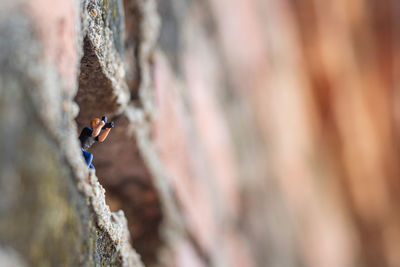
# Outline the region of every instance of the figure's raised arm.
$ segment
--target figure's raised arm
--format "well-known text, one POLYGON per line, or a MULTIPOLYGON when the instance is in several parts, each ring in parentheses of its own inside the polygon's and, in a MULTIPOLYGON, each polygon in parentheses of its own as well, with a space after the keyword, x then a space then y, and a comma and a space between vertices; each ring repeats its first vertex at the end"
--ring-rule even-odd
POLYGON ((100 135, 99 137, 98 135, 98 140, 99 142, 103 142, 107 137, 111 129, 112 128, 108 128, 104 130, 100 135))

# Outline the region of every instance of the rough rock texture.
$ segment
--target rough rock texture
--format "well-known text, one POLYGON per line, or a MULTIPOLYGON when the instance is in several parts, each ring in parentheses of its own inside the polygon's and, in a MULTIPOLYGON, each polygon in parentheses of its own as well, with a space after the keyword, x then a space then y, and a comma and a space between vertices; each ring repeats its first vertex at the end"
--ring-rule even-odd
POLYGON ((82 19, 83 51, 83 55, 81 62, 79 80, 79 88, 75 100, 80 107, 80 112, 77 118, 78 126, 83 126, 88 124, 92 118, 103 114, 108 116, 113 115, 121 111, 128 103, 130 95, 125 79, 125 71, 122 60, 123 53, 122 48, 124 24, 124 18, 122 8, 122 1, 106 1, 82 1, 82 7, 83 9, 81 15, 82 19))
POLYGON ((74 266, 142 266, 141 261, 130 245, 126 220, 122 212, 111 213, 105 202, 104 190, 98 182, 94 173, 89 173, 82 159, 76 136, 76 127, 73 120, 77 109, 72 101, 75 91, 78 64, 79 46, 79 6, 76 2, 52 1, 43 1, 33 4, 20 1, 13 3, 6 2, 1 10, 0 36, 1 62, 0 81, 1 121, 5 126, 1 133, 1 156, 0 181, 1 185, 0 232, 0 239, 2 255, 10 251, 13 256, 8 259, 12 263, 23 262, 35 266, 53 266, 57 265, 74 266), (37 14, 42 6, 53 10, 52 14, 47 16, 37 14), (65 53, 75 53, 74 57, 59 61, 65 53), (62 27, 54 29, 50 25, 58 26, 59 21, 62 27), (54 37, 62 39, 54 43, 54 37), (48 45, 52 46, 50 50, 45 49, 48 45), (52 53, 53 49, 59 53, 52 53))

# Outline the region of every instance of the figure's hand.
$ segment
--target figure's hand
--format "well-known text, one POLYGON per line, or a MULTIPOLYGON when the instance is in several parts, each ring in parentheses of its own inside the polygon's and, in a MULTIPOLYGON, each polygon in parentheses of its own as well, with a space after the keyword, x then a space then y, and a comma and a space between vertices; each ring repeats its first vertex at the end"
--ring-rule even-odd
POLYGON ((105 129, 114 128, 114 122, 108 122, 110 123, 106 123, 104 127, 101 129, 105 129))

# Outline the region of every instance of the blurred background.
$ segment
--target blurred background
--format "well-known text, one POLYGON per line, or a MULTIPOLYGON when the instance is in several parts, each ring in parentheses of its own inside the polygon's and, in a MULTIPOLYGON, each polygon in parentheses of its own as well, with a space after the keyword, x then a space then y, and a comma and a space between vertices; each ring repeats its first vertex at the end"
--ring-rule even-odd
POLYGON ((254 264, 258 266, 400 266, 399 175, 399 125, 399 37, 400 5, 397 1, 343 0, 328 1, 312 0, 239 0, 177 1, 159 1, 159 11, 162 18, 159 44, 176 76, 185 83, 182 93, 188 99, 188 105, 199 132, 204 132, 203 146, 212 150, 209 161, 215 164, 219 161, 220 176, 237 177, 230 185, 239 196, 238 221, 254 264), (224 148, 227 154, 233 155, 231 169, 222 163, 224 155, 216 152, 216 147, 231 146, 233 150, 224 148))
MULTIPOLYGON (((2 245, 8 246, 29 264, 42 263, 51 258, 54 267, 65 258, 70 266, 91 265, 86 259, 108 258, 107 253, 95 257, 75 256, 86 253, 86 230, 79 230, 79 238, 65 239, 56 233, 74 229, 70 220, 77 223, 76 229, 90 229, 94 224, 87 223, 91 209, 66 216, 62 205, 70 211, 87 204, 76 191, 87 180, 71 179, 83 175, 82 162, 73 163, 78 150, 77 137, 92 117, 106 115, 116 123, 107 141, 92 147, 97 178, 105 189, 106 201, 112 211, 123 210, 127 218, 131 244, 146 266, 193 267, 209 266, 268 267, 400 267, 400 168, 399 164, 400 98, 400 0, 125 0, 39 1, 34 4, 21 0, 23 16, 9 18, 11 1, 5 1, 0 27, 0 52, 1 56, 0 121, 9 127, 0 130, 0 264, 12 256, 2 245), (41 226, 34 238, 25 238, 30 234, 22 229, 41 226), (39 160, 28 155, 47 155, 48 151, 60 156, 39 160), (37 208, 46 219, 46 210, 58 210, 47 220, 37 217, 37 208), (58 177, 50 183, 37 177, 58 177), (45 185, 46 198, 40 198, 43 188, 39 180, 45 185), (52 201, 52 192, 65 201, 52 201), (10 67, 14 63, 21 68, 16 71, 10 67), (36 41, 22 42, 28 36, 36 41), (21 95, 12 93, 24 87, 21 95), (24 84, 15 88, 14 80, 24 84), (31 225, 14 224, 20 220, 31 225)), ((94 245, 97 250, 105 240, 94 245)))

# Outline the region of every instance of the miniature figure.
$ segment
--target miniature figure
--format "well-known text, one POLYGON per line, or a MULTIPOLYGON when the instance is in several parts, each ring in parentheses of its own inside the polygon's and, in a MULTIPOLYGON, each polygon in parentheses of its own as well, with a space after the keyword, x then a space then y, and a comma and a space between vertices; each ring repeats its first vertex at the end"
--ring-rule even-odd
POLYGON ((110 131, 114 126, 114 122, 107 123, 107 117, 103 116, 101 120, 97 118, 92 119, 90 124, 91 128, 85 127, 82 131, 79 137, 81 144, 82 152, 86 162, 89 168, 94 169, 92 162, 93 158, 92 154, 86 151, 86 150, 96 142, 103 142, 107 137, 110 131))

